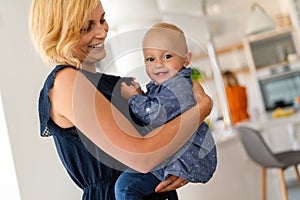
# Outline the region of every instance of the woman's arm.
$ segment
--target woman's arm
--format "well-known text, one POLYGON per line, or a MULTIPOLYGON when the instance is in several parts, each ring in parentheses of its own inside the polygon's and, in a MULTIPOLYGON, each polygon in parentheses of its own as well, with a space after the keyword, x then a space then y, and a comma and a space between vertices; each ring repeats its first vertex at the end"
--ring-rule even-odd
POLYGON ((143 138, 135 137, 139 135, 127 119, 88 81, 84 75, 77 71, 69 68, 67 68, 57 73, 54 86, 51 93, 51 99, 53 107, 51 111, 55 116, 59 116, 55 122, 64 121, 68 121, 74 125, 99 147, 110 155, 132 168, 141 172, 147 172, 170 156, 180 148, 189 138, 197 128, 199 124, 198 122, 202 122, 211 110, 211 103, 210 98, 206 95, 201 87, 197 89, 197 96, 202 98, 200 98, 197 105, 179 117, 171 121, 162 127, 151 132, 151 137, 143 138))

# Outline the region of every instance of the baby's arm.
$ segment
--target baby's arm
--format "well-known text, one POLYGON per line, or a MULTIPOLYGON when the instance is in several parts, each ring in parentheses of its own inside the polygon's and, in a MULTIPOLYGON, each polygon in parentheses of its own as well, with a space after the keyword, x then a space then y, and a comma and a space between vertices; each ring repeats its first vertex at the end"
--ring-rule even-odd
POLYGON ((185 78, 181 77, 177 77, 167 81, 162 85, 158 86, 155 90, 158 92, 152 91, 147 91, 146 95, 136 95, 132 96, 129 100, 129 105, 131 110, 134 115, 146 125, 152 125, 148 128, 155 128, 163 124, 184 112, 195 105, 195 101, 193 92, 190 84, 185 78))

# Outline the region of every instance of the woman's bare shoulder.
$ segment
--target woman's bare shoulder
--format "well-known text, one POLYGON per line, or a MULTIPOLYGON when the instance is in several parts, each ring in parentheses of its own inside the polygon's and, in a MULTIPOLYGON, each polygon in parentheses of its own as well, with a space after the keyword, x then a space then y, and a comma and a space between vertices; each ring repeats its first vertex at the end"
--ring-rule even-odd
POLYGON ((73 119, 72 102, 74 86, 76 78, 80 73, 78 73, 78 70, 69 67, 59 70, 55 75, 54 84, 52 89, 50 90, 49 95, 52 106, 51 110, 51 114, 53 119, 59 126, 64 127, 68 127, 72 125, 73 123, 73 119))
POLYGON ((67 68, 64 68, 56 72, 55 77, 55 84, 60 84, 62 83, 74 81, 75 78, 78 74, 78 70, 75 69, 70 67, 65 67, 67 68))

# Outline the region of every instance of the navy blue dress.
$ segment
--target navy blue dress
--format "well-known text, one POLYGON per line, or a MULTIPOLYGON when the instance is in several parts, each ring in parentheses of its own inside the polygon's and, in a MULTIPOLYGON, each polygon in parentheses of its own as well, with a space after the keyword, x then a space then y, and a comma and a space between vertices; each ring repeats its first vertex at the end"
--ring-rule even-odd
MULTIPOLYGON (((56 66, 48 76, 40 93, 39 103, 40 132, 42 137, 54 136, 53 137, 58 154, 67 172, 77 186, 79 186, 83 191, 82 200, 115 200, 114 189, 114 185, 122 170, 128 168, 116 160, 106 154, 98 148, 81 133, 76 127, 66 128, 65 129, 60 127, 53 122, 50 116, 50 109, 51 105, 48 96, 48 92, 53 86, 55 75, 57 71, 70 66, 56 66)), ((90 73, 86 71, 82 71, 87 77, 104 95, 108 99, 118 108, 123 112, 125 116, 129 117, 128 106, 126 101, 120 98, 119 85, 121 78, 116 76, 107 75, 99 73, 90 73)), ((175 191, 165 193, 159 194, 153 194, 143 198, 146 200, 161 200, 170 199, 174 200, 178 199, 175 191)))

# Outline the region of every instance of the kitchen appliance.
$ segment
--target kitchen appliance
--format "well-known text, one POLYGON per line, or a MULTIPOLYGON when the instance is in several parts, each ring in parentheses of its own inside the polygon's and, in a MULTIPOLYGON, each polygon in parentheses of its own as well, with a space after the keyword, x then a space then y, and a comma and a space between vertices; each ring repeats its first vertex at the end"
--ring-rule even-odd
POLYGON ((271 111, 277 108, 278 107, 288 107, 293 105, 294 98, 297 96, 300 96, 300 69, 296 70, 289 70, 277 74, 273 74, 259 79, 259 83, 263 98, 263 99, 265 106, 266 111, 271 111))

